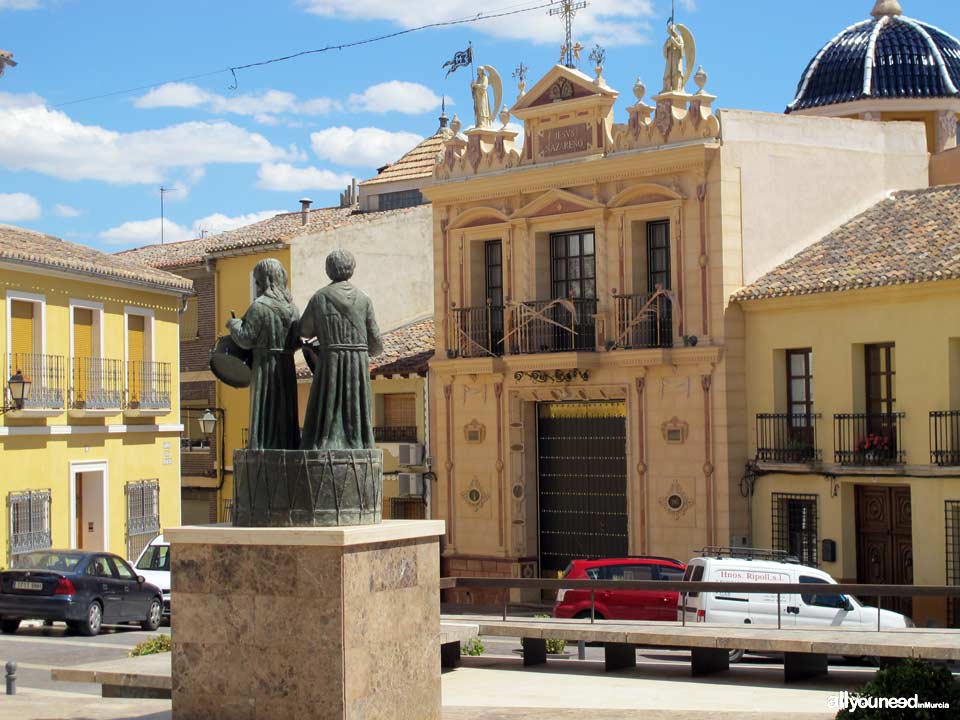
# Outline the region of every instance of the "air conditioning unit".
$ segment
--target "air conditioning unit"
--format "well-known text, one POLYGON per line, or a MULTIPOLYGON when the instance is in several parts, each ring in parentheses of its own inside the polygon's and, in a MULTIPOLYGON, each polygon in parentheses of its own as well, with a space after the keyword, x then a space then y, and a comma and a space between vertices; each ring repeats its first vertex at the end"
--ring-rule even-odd
POLYGON ((420 473, 398 473, 399 487, 399 496, 418 496, 422 497, 424 493, 424 475, 420 473))
POLYGON ((422 463, 423 457, 423 446, 417 443, 400 443, 398 447, 399 457, 399 464, 402 466, 418 466, 422 463))

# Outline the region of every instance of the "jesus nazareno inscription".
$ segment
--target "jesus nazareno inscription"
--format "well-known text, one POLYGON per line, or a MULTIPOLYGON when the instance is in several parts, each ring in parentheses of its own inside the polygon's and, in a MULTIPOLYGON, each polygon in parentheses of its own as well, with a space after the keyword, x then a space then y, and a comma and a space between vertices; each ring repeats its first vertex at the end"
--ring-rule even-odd
POLYGON ((539 142, 540 155, 544 158, 586 151, 590 149, 592 136, 591 128, 588 122, 545 129, 540 133, 539 142))

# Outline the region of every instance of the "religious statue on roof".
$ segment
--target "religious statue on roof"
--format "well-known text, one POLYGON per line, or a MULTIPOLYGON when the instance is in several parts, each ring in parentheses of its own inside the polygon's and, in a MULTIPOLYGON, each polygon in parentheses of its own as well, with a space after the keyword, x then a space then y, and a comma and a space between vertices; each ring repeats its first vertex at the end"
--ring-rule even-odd
POLYGON ((502 81, 497 71, 492 66, 479 66, 477 74, 477 80, 471 83, 475 116, 475 128, 487 128, 492 126, 492 108, 499 108, 502 98, 502 81), (491 105, 489 94, 491 87, 493 91, 493 101, 491 105))
POLYGON ((675 24, 671 22, 668 26, 668 37, 663 48, 663 54, 666 62, 662 93, 683 93, 695 65, 696 55, 696 48, 693 36, 689 29, 681 24, 675 24))
POLYGON ((13 55, 10 51, 0 50, 0 77, 3 77, 6 67, 16 67, 18 63, 13 60, 13 55))

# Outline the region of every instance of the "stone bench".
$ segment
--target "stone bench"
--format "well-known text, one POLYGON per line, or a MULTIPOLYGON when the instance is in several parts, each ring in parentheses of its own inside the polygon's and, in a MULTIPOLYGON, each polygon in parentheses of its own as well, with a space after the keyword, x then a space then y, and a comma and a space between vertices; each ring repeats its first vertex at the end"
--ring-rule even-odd
POLYGON ((728 670, 730 650, 742 650, 764 653, 783 653, 785 682, 790 682, 827 674, 827 656, 868 656, 886 659, 912 658, 934 661, 960 661, 960 630, 909 629, 881 631, 832 627, 828 629, 810 628, 779 629, 753 625, 670 624, 666 623, 574 620, 552 620, 530 621, 527 617, 504 620, 474 619, 478 623, 480 635, 521 638, 524 666, 546 664, 546 642, 547 638, 603 643, 605 650, 605 669, 611 671, 636 667, 636 647, 653 647, 691 650, 691 675, 699 676, 728 670))

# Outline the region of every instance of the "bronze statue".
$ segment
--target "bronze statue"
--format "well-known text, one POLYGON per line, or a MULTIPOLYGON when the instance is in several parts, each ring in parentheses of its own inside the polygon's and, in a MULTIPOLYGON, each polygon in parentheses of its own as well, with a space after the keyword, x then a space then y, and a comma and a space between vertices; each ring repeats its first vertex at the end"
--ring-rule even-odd
POLYGON ((242 319, 232 318, 226 323, 231 337, 240 348, 252 350, 249 433, 248 450, 272 449, 291 450, 299 448, 300 444, 296 375, 294 353, 300 346, 299 314, 287 285, 287 273, 279 261, 271 258, 258 262, 253 271, 257 295, 242 319))
POLYGON ((300 332, 305 337, 316 337, 318 359, 306 412, 301 448, 305 450, 336 450, 375 449, 369 370, 369 357, 378 355, 383 348, 370 297, 349 282, 355 270, 356 261, 351 253, 338 248, 326 258, 326 271, 332 283, 314 293, 300 320, 300 332))

